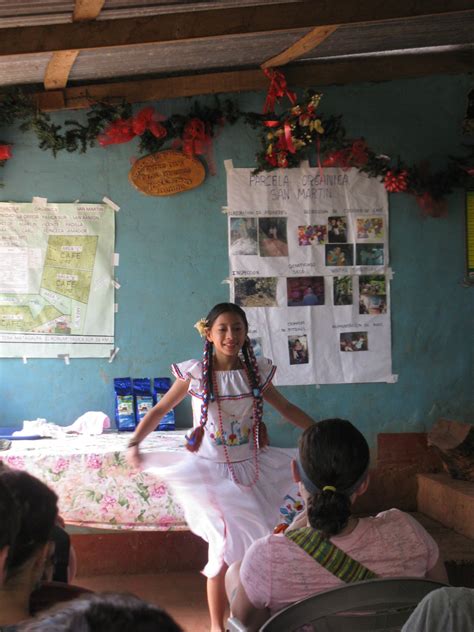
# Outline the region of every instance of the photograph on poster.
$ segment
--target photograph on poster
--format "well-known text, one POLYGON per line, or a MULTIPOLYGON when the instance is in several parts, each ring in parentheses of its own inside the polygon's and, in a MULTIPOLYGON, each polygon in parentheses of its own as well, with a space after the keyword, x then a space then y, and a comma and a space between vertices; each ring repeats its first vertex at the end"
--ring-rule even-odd
POLYGON ((340 350, 344 352, 367 351, 368 349, 368 336, 367 332, 346 332, 340 334, 340 350))
POLYGON ((298 245, 301 246, 316 245, 323 244, 327 242, 327 227, 324 225, 303 225, 298 227, 298 245))
POLYGON ((249 339, 251 344, 252 345, 255 357, 263 357, 263 353, 262 342, 260 337, 251 337, 250 335, 249 339))
POLYGON ((309 360, 308 345, 307 336, 303 335, 297 336, 292 335, 288 337, 289 359, 290 365, 304 364, 308 364, 309 360))
POLYGON ((384 265, 384 246, 381 244, 373 244, 365 243, 363 244, 356 244, 356 265, 371 266, 375 266, 384 265))
POLYGON ((258 235, 257 220, 254 218, 230 218, 230 245, 229 247, 231 255, 258 255, 258 235))
POLYGON ((347 236, 347 222, 346 217, 342 216, 333 216, 328 218, 328 243, 343 243, 348 241, 347 236))
POLYGON ((326 266, 348 266, 353 265, 353 244, 344 244, 335 246, 326 244, 325 248, 326 260, 326 266))
POLYGON ((359 278, 359 313, 374 315, 387 313, 386 280, 384 275, 361 275, 359 278))
POLYGON ((261 218, 258 221, 258 232, 260 252, 260 256, 265 257, 288 257, 287 222, 287 218, 275 217, 261 218))
POLYGON ((325 299, 324 277, 320 276, 315 276, 311 277, 299 277, 287 278, 287 303, 289 307, 294 307, 324 305, 325 299))
POLYGON ((375 217, 369 217, 367 218, 357 218, 356 223, 357 239, 381 239, 384 237, 383 222, 383 218, 375 217))
POLYGON ((343 276, 339 277, 333 277, 333 301, 335 306, 352 305, 353 303, 353 286, 352 277, 348 276, 343 276))
POLYGON ((278 306, 276 298, 278 277, 240 277, 234 279, 234 287, 235 303, 242 307, 274 307, 278 306))

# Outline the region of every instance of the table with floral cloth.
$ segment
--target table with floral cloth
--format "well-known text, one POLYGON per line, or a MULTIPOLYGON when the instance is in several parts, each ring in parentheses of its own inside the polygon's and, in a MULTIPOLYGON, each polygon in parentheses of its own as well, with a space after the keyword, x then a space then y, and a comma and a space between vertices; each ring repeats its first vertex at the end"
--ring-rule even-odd
MULTIPOLYGON (((127 464, 125 458, 126 445, 130 437, 127 433, 108 432, 98 436, 65 435, 61 438, 13 441, 10 450, 0 453, 0 459, 10 466, 25 470, 45 482, 58 494, 60 512, 66 523, 91 527, 136 530, 178 530, 187 529, 182 509, 174 499, 165 482, 143 472, 135 472, 127 464)), ((145 451, 184 451, 184 431, 153 432, 140 447, 145 451)))

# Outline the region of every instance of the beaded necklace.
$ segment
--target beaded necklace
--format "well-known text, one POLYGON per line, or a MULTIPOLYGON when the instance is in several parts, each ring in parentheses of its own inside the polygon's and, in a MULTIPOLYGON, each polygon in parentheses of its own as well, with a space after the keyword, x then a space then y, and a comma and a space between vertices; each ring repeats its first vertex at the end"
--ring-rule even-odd
MULTIPOLYGON (((257 418, 256 401, 256 397, 253 395, 253 425, 252 429, 255 472, 254 478, 249 485, 245 485, 239 481, 234 469, 233 465, 229 457, 229 452, 225 440, 223 428, 222 413, 219 399, 219 395, 216 375, 213 371, 213 384, 214 398, 217 406, 218 418, 218 428, 223 440, 223 446, 226 463, 229 469, 233 481, 238 485, 251 488, 256 484, 259 478, 259 465, 258 461, 259 439, 259 432, 258 425, 255 421, 257 418)), ((249 379, 247 367, 244 364, 248 381, 249 379)))

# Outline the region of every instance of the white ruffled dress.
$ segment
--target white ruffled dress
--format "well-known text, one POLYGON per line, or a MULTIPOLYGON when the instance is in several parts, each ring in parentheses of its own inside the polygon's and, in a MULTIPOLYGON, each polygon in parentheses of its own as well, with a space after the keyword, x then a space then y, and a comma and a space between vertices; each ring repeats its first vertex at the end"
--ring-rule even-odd
MULTIPOLYGON (((297 490, 291 474, 291 461, 297 450, 268 447, 258 450, 256 460, 253 433, 253 396, 245 370, 215 371, 219 402, 209 402, 208 419, 199 452, 170 455, 165 463, 162 456, 151 454, 144 456, 144 468, 165 480, 182 506, 190 529, 209 543, 208 563, 202 572, 208 577, 216 576, 224 563, 228 565, 243 558, 244 553, 255 540, 270 533, 279 521, 281 507, 288 502, 284 497, 296 498, 297 490), (231 467, 227 464, 224 442, 231 467), (254 483, 257 462, 258 478, 254 483)), ((189 380, 189 393, 192 397, 193 421, 196 428, 199 424, 202 399, 202 363, 194 359, 171 366, 176 379, 189 380)), ((269 385, 276 369, 269 360, 259 357, 258 362, 262 392, 269 385)))

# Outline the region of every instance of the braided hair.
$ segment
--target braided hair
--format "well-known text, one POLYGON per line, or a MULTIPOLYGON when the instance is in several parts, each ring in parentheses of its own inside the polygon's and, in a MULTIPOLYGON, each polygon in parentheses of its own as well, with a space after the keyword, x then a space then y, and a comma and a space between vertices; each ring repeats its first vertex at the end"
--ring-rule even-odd
MULTIPOLYGON (((188 450, 194 452, 198 450, 201 444, 208 417, 209 404, 215 400, 213 373, 213 343, 206 338, 203 351, 202 370, 202 389, 201 393, 202 399, 200 421, 199 426, 195 428, 188 438, 186 446, 188 450)), ((257 361, 250 340, 247 335, 241 351, 243 361, 251 387, 254 400, 254 425, 257 429, 257 439, 259 447, 265 447, 268 443, 268 436, 263 421, 263 398, 261 390, 261 382, 257 361)), ((248 322, 245 312, 237 305, 233 303, 219 303, 213 307, 205 319, 209 330, 220 315, 227 313, 237 314, 243 321, 246 333, 248 332, 248 322)))
POLYGON ((362 483, 365 478, 370 458, 370 451, 366 440, 359 430, 348 421, 336 418, 323 420, 314 424, 305 430, 299 441, 299 454, 301 465, 310 482, 317 490, 311 494, 308 505, 308 519, 311 526, 321 531, 328 537, 336 535, 346 527, 351 514, 351 495, 362 483))

